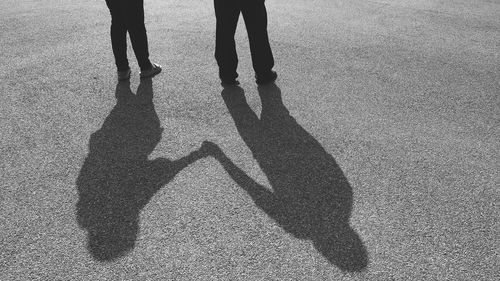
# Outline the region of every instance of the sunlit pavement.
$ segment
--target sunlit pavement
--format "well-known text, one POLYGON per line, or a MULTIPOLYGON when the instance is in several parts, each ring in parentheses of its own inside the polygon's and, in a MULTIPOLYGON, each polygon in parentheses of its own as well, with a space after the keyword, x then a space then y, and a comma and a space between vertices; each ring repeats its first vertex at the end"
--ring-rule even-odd
MULTIPOLYGON (((283 103, 300 128, 338 165, 353 193, 349 225, 365 247, 368 263, 362 268, 343 268, 320 252, 311 240, 294 236, 264 211, 214 157, 199 157, 172 173, 160 185, 137 210, 123 210, 138 216, 138 230, 129 249, 113 260, 99 261, 88 245, 89 234, 77 218, 82 186, 95 188, 87 170, 106 171, 107 162, 98 166, 87 160, 112 147, 128 134, 130 124, 140 124, 140 112, 147 100, 114 115, 116 80, 109 36, 110 17, 104 1, 54 1, 2 0, 0 4, 0 157, 0 280, 499 280, 500 92, 500 7, 499 1, 291 0, 267 0, 270 37, 279 77, 277 83, 283 103), (92 147, 91 136, 100 136, 100 146, 92 147), (106 120, 116 120, 112 129, 104 125, 106 120)), ((143 138, 154 149, 144 163, 168 163, 172 168, 207 140, 213 142, 255 185, 273 189, 273 184, 238 131, 222 97, 214 55, 215 20, 212 1, 191 0, 175 1, 146 0, 145 7, 151 59, 163 65, 163 72, 152 80, 154 110, 147 113, 158 117, 162 130, 161 139, 143 138)), ((254 79, 244 25, 241 17, 237 33, 240 82, 249 106, 259 117, 262 105, 254 79)), ((131 89, 135 93, 139 83, 138 66, 129 47, 132 70, 131 89)), ((99 216, 105 202, 86 205, 88 218, 99 216)), ((128 152, 149 153, 133 145, 119 154, 128 159, 128 152)), ((123 177, 100 179, 111 185, 131 175, 125 170, 123 177)), ((284 164, 275 173, 291 173, 284 164)))

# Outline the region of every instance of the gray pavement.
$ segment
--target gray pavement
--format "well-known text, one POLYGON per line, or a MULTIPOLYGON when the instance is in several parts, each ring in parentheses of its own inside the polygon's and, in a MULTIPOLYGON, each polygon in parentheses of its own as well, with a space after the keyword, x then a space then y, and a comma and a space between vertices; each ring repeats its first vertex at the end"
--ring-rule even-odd
MULTIPOLYGON (((419 1, 267 0, 270 37, 279 76, 277 83, 284 107, 292 116, 284 132, 297 141, 283 146, 305 166, 276 153, 267 159, 263 147, 252 146, 245 131, 225 104, 213 56, 215 24, 212 1, 191 0, 175 1, 146 0, 145 6, 151 58, 164 66, 164 71, 152 81, 154 107, 131 103, 118 106, 115 96, 116 79, 108 33, 110 18, 104 1, 55 1, 1 0, 0 5, 0 157, 0 280, 499 280, 500 116, 500 1, 426 0, 419 1), (336 209, 349 214, 349 229, 362 243, 343 254, 325 254, 311 236, 300 237, 271 213, 249 190, 273 190, 283 187, 313 188, 328 171, 318 173, 317 162, 335 171, 333 177, 353 193, 336 209), (121 162, 143 155, 158 188, 123 205, 107 198, 138 222, 137 231, 128 236, 127 247, 119 243, 112 250, 121 257, 101 263, 88 245, 88 231, 77 218, 83 209, 89 225, 105 211, 106 201, 79 207, 87 190, 103 193, 92 181, 95 174, 126 187, 132 171, 122 169, 121 162), (207 139, 220 147, 226 160, 207 156, 197 150, 207 139), (368 261, 359 268, 342 265, 343 256, 352 255, 368 261), (107 155, 116 155, 114 178, 108 173, 107 155), (163 129, 161 138, 156 138, 160 125, 163 129)), ((262 107, 254 78, 242 19, 237 32, 240 82, 249 108, 259 117, 262 107)), ((132 71, 131 87, 134 94, 139 84, 137 65, 130 48, 132 71)), ((331 246, 335 250, 346 240, 339 235, 331 246)), ((316 209, 306 205, 307 215, 315 214, 316 209)), ((256 141, 262 136, 249 134, 256 141)))

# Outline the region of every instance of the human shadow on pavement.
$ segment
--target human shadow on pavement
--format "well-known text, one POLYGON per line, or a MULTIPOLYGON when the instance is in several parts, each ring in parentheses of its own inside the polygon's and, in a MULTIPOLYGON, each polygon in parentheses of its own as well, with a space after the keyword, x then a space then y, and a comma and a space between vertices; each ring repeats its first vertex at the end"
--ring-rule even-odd
POLYGON ((100 129, 91 135, 89 143, 89 151, 76 182, 79 196, 76 206, 77 219, 79 226, 88 232, 87 247, 93 258, 99 261, 112 261, 127 254, 134 248, 139 229, 139 218, 140 212, 160 188, 172 180, 181 170, 197 160, 203 157, 204 153, 199 150, 194 151, 186 156, 174 161, 164 158, 158 158, 154 160, 147 159, 161 139, 163 130, 153 104, 153 91, 151 79, 141 79, 136 96, 130 90, 130 81, 119 82, 116 87, 116 93, 117 102, 100 129))
POLYGON ((311 240, 317 250, 330 262, 343 271, 356 272, 364 270, 368 263, 367 251, 357 233, 350 227, 349 222, 353 201, 353 195, 351 186, 333 157, 325 151, 318 141, 296 122, 282 102, 280 88, 273 84, 257 88, 263 105, 260 120, 246 102, 243 89, 237 86, 225 88, 221 94, 239 133, 270 182, 272 191, 253 180, 227 157, 216 144, 205 142, 203 146, 209 145, 211 153, 221 164, 234 181, 246 191, 258 207, 273 219, 287 232, 298 238, 311 240))

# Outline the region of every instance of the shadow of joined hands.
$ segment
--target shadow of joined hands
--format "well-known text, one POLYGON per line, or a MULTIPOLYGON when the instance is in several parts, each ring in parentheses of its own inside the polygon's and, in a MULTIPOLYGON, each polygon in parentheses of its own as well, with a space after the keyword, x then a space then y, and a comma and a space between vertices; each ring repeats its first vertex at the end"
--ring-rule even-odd
POLYGON ((243 89, 239 87, 229 87, 223 90, 221 94, 234 121, 238 131, 271 184, 272 192, 252 179, 229 159, 217 145, 205 141, 202 146, 219 161, 227 172, 251 197, 257 206, 269 215, 287 232, 300 239, 310 239, 315 247, 330 263, 334 264, 344 271, 362 271, 368 264, 367 252, 359 236, 349 225, 353 199, 352 188, 337 163, 311 135, 302 128, 290 114, 282 102, 280 89, 275 84, 258 88, 262 104, 262 111, 260 120, 246 102, 243 89))
POLYGON ((151 79, 141 79, 136 95, 132 94, 129 81, 118 82, 115 93, 117 103, 105 120, 101 128, 90 136, 89 151, 76 182, 79 195, 79 199, 76 205, 78 225, 88 231, 88 248, 95 260, 102 261, 111 261, 123 256, 133 249, 139 229, 139 218, 140 212, 160 188, 172 180, 181 170, 197 160, 204 157, 204 153, 197 150, 184 157, 174 161, 164 158, 149 160, 148 157, 160 141, 163 131, 152 101, 153 92, 151 79))

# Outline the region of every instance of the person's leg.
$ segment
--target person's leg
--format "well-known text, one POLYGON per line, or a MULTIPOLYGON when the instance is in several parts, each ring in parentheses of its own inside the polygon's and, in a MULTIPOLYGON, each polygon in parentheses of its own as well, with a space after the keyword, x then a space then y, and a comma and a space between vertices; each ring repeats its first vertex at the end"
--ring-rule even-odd
POLYGON ((244 19, 249 39, 253 66, 257 79, 272 76, 272 69, 274 65, 274 60, 269 41, 267 29, 267 12, 265 6, 264 0, 253 0, 251 1, 245 1, 242 8, 242 12, 244 19))
POLYGON ((126 37, 127 31, 125 18, 123 16, 123 8, 120 3, 120 0, 106 0, 106 3, 110 11, 111 17, 112 17, 110 34, 111 38, 112 48, 115 60, 116 67, 119 72, 126 71, 129 69, 129 65, 127 57, 127 41, 126 37))
POLYGON ((214 0, 216 19, 216 37, 215 56, 219 69, 219 76, 223 83, 232 83, 238 77, 237 70, 238 61, 234 37, 240 12, 238 0, 214 0))
POLYGON ((151 70, 152 65, 149 59, 148 42, 146 30, 144 20, 144 13, 143 0, 120 0, 126 8, 127 27, 130 37, 133 49, 141 71, 151 70))

